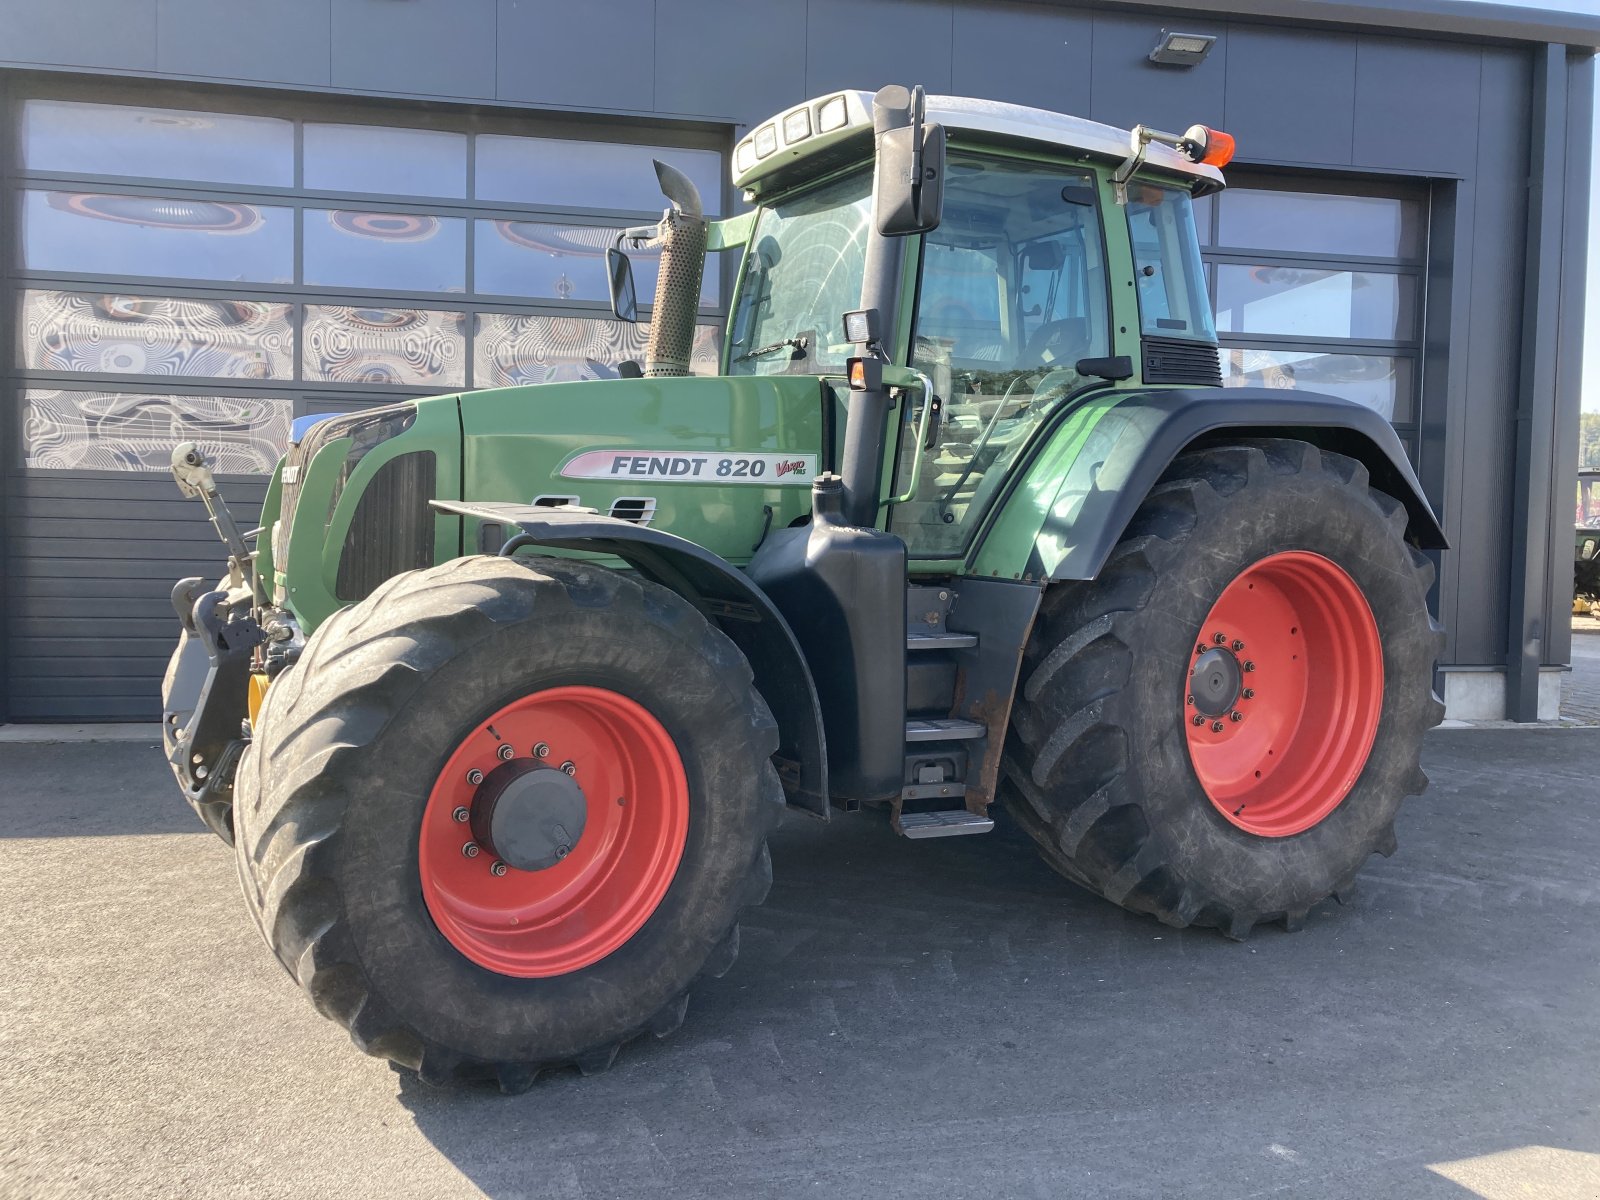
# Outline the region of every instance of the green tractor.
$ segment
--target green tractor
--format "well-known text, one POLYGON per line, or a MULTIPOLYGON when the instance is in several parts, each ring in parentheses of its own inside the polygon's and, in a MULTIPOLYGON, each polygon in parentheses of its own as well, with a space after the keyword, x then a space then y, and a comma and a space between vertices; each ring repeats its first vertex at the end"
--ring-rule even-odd
POLYGON ((164 684, 166 749, 186 798, 234 849, 247 904, 265 940, 322 1013, 347 1027, 356 1045, 439 1083, 485 1077, 514 1092, 551 1066, 603 1069, 630 1037, 676 1029, 696 978, 726 972, 738 949, 738 916, 769 890, 768 838, 787 806, 817 819, 865 809, 907 839, 987 834, 998 802, 1068 880, 1175 928, 1210 925, 1237 939, 1264 921, 1297 928, 1312 907, 1347 888, 1369 854, 1392 852, 1397 806, 1426 786, 1418 751, 1443 710, 1431 688, 1442 635, 1427 605, 1441 532, 1391 427, 1375 412, 1331 397, 1223 387, 1190 201, 1220 189, 1232 139, 1197 125, 1180 136, 898 87, 831 94, 779 114, 736 145, 732 172, 752 211, 708 222, 688 180, 658 164, 669 207, 657 226, 622 230, 608 259, 617 316, 637 317, 628 249, 648 243, 662 255, 645 360, 608 379, 440 396, 299 423, 271 481, 255 546, 236 528, 195 445, 173 452, 179 486, 204 500, 230 553, 224 581, 182 580, 173 597, 184 630, 164 684), (740 261, 718 376, 687 372, 706 254, 734 253, 740 261))

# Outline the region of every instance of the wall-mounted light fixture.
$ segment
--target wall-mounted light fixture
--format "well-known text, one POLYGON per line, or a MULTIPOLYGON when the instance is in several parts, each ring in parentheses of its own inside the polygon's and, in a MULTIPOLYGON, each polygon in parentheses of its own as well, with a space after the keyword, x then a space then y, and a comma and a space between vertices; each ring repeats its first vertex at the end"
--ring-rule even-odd
POLYGON ((1159 41, 1149 56, 1149 60, 1159 64, 1189 66, 1196 66, 1205 59, 1216 39, 1213 35, 1194 34, 1163 30, 1159 41))

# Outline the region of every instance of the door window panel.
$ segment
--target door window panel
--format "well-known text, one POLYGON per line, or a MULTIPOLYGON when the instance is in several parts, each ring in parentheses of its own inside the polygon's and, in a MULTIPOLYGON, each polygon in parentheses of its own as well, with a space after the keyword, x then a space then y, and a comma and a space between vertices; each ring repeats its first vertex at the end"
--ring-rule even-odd
MULTIPOLYGON (((649 326, 604 319, 525 314, 483 313, 477 315, 474 338, 474 387, 483 388, 617 377, 616 365, 625 360, 644 361, 649 326)), ((691 358, 691 374, 715 375, 718 368, 721 331, 709 325, 696 328, 691 358)))
POLYGON ((254 379, 292 379, 294 371, 291 305, 282 303, 234 299, 208 299, 30 289, 22 294, 19 345, 23 367, 40 370, 254 379))
POLYGON ((274 118, 159 108, 35 99, 24 102, 21 126, 22 164, 26 170, 70 174, 110 175, 224 183, 239 186, 291 187, 294 183, 294 141, 292 121, 274 118))
POLYGON ((893 509, 892 525, 918 557, 942 557, 960 552, 1020 452, 1047 416, 1088 381, 1076 372, 1078 361, 1111 352, 1104 254, 1091 178, 1066 169, 958 153, 951 154, 943 223, 925 238, 912 363, 929 376, 944 407, 936 446, 918 451, 915 434, 921 403, 903 417, 896 487, 906 489, 920 453, 921 469, 913 498, 893 509))
POLYGON ((34 190, 22 194, 22 264, 29 269, 97 275, 133 275, 257 283, 290 283, 293 275, 293 211, 287 208, 237 202, 138 195, 112 195, 86 192, 34 190))
POLYGON ((181 440, 196 440, 218 474, 270 474, 289 436, 293 403, 285 398, 202 396, 30 388, 23 393, 24 466, 32 469, 169 472, 173 445, 181 440))
POLYGON ((1224 347, 1222 354, 1225 387, 1249 386, 1313 392, 1341 397, 1373 409, 1393 422, 1412 421, 1413 359, 1408 357, 1303 350, 1224 347))
POLYGON ((367 306, 306 305, 302 339, 302 370, 306 380, 430 388, 442 391, 465 386, 465 313, 454 311, 367 306))
POLYGON ((444 131, 307 122, 303 128, 304 186, 310 190, 461 198, 467 195, 467 134, 444 131))
POLYGON ((595 141, 584 142, 544 138, 483 134, 476 139, 474 193, 478 199, 545 207, 658 212, 666 206, 651 160, 658 159, 681 170, 697 185, 706 215, 717 216, 721 213, 722 156, 714 151, 595 141))
POLYGON ((1370 257, 1415 260, 1421 255, 1424 226, 1422 202, 1400 198, 1330 194, 1299 191, 1255 190, 1245 188, 1225 190, 1217 199, 1219 215, 1219 246, 1348 257, 1370 257))
POLYGON ((1216 315, 1219 332, 1391 341, 1415 337, 1418 277, 1388 273, 1328 270, 1304 266, 1220 264, 1216 265, 1216 315))
POLYGON ((310 285, 415 292, 460 292, 465 290, 465 220, 426 214, 307 209, 304 214, 304 281, 310 285))

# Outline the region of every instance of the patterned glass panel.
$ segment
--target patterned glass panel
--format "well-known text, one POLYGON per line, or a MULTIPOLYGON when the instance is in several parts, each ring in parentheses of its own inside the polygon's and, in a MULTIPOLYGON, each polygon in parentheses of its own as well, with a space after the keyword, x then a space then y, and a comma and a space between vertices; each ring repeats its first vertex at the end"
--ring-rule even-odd
MULTIPOLYGON (((535 297, 539 299, 609 301, 605 253, 615 242, 618 229, 496 219, 476 222, 474 290, 479 294, 535 297)), ((660 261, 659 249, 628 249, 633 268, 637 296, 641 305, 651 305, 656 291, 660 261)), ((707 254, 700 303, 710 307, 718 302, 721 255, 707 254)))
POLYGON ((1412 259, 1420 256, 1425 228, 1425 214, 1419 201, 1388 198, 1239 188, 1223 192, 1216 198, 1220 216, 1217 244, 1221 246, 1315 254, 1412 259))
POLYGON ((1414 338, 1417 312, 1417 277, 1399 274, 1316 269, 1311 267, 1220 263, 1215 266, 1217 285, 1216 317, 1219 331, 1304 337, 1367 340, 1398 340, 1414 338))
POLYGON ((28 191, 23 194, 22 219, 23 265, 31 269, 99 275, 132 275, 261 283, 290 283, 293 275, 293 212, 287 208, 226 201, 54 191, 28 191))
POLYGON ((467 159, 467 134, 442 131, 308 122, 304 127, 304 186, 310 190, 424 196, 466 197, 467 159))
MULTIPOLYGON (((630 358, 643 363, 649 327, 600 319, 524 314, 481 313, 477 315, 474 345, 474 387, 483 388, 616 377, 615 365, 630 358)), ((690 370, 699 376, 716 374, 722 330, 709 326, 697 328, 690 370)))
POLYGON ((26 369, 256 379, 293 379, 291 306, 287 303, 33 290, 24 293, 21 309, 20 357, 26 369))
POLYGON ((477 198, 544 207, 659 212, 665 205, 651 161, 656 158, 680 169, 697 185, 706 214, 715 216, 721 213, 722 156, 714 151, 595 141, 579 141, 487 134, 478 136, 476 144, 475 179, 477 198))
POLYGON ((26 468, 115 471, 169 471, 173 444, 189 439, 198 443, 220 474, 270 474, 288 439, 292 418, 292 401, 279 398, 208 397, 93 391, 29 389, 23 395, 23 436, 26 468))
POLYGON ((285 119, 149 107, 34 99, 25 102, 22 123, 22 158, 26 170, 217 182, 232 185, 294 186, 294 123, 285 119))
POLYGON ((449 311, 307 304, 302 337, 303 378, 310 380, 449 389, 465 387, 465 313, 449 311))
POLYGON ((1265 387, 1330 394, 1365 405, 1393 421, 1407 421, 1412 417, 1413 365, 1412 358, 1302 350, 1223 347, 1222 356, 1225 387, 1265 387))
POLYGON ((306 209, 304 215, 304 280, 307 284, 411 292, 460 292, 465 290, 466 249, 465 220, 421 214, 306 209))

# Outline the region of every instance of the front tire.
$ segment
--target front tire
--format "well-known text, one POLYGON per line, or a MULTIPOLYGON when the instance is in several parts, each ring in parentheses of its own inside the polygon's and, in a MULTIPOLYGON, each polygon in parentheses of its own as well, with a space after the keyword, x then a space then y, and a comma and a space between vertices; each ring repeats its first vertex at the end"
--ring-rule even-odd
POLYGON ((1407 516, 1398 501, 1371 487, 1362 464, 1290 439, 1187 452, 1175 462, 1139 510, 1097 580, 1052 588, 1027 650, 1004 763, 1002 797, 1052 865, 1068 878, 1130 910, 1151 914, 1170 926, 1214 925, 1236 939, 1264 920, 1297 927, 1314 904, 1347 888, 1369 854, 1393 852, 1395 815, 1403 798, 1426 788, 1419 761, 1422 737, 1444 711, 1432 691, 1432 670, 1444 636, 1426 608, 1433 566, 1404 540, 1407 516))
POLYGON ((683 599, 662 588, 572 560, 471 557, 398 577, 320 627, 296 666, 273 683, 240 772, 235 813, 237 859, 247 901, 269 945, 321 1012, 345 1026, 360 1049, 395 1061, 434 1083, 488 1077, 517 1092, 550 1066, 604 1069, 622 1043, 647 1030, 663 1036, 681 1023, 691 982, 701 973, 722 974, 738 949, 738 911, 763 899, 771 880, 766 838, 782 813, 782 792, 771 761, 777 730, 739 650, 683 599))

